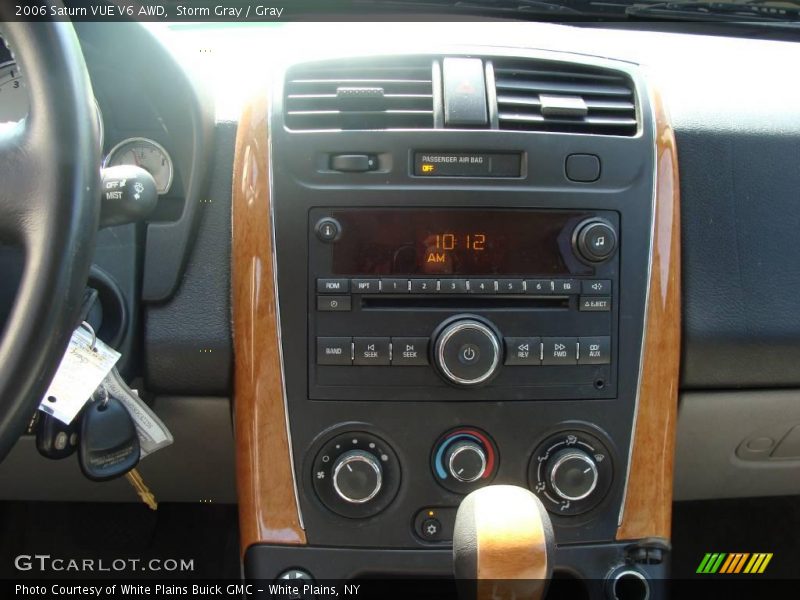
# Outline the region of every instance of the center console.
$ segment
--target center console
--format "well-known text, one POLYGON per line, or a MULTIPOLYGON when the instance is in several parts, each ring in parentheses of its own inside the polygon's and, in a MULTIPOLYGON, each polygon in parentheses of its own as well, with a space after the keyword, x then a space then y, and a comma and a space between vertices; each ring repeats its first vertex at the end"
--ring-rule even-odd
POLYGON ((267 104, 255 103, 240 125, 234 186, 234 287, 240 504, 246 575, 263 580, 290 576, 345 580, 361 577, 451 577, 454 516, 465 494, 491 484, 510 484, 530 489, 542 502, 554 524, 556 576, 602 582, 630 572, 656 598, 655 581, 667 575, 674 384, 677 376, 677 200, 674 173, 659 170, 673 164, 674 148, 658 102, 633 65, 557 54, 484 52, 416 56, 384 56, 305 63, 289 67, 267 104))

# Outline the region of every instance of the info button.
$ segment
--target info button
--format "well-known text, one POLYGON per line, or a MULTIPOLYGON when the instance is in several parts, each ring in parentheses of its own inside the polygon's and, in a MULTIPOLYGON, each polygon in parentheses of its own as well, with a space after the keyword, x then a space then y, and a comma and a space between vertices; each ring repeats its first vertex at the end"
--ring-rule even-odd
POLYGON ((392 340, 392 366, 423 366, 428 365, 428 338, 420 337, 394 337, 392 340))

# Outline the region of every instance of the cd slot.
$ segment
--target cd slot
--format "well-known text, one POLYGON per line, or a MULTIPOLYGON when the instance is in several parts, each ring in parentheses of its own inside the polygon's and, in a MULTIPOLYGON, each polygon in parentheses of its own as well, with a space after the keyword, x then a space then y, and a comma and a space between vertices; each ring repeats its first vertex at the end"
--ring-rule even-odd
POLYGON ((472 296, 401 296, 365 296, 361 298, 361 310, 392 310, 415 309, 450 310, 484 310, 507 309, 514 310, 537 309, 564 310, 570 308, 569 296, 494 296, 490 295, 472 296))

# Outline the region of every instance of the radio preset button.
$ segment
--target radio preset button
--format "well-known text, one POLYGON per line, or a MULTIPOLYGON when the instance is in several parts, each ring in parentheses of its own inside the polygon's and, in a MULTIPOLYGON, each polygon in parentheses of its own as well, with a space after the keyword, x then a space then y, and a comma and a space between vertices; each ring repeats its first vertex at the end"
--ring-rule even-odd
POLYGON ((329 312, 350 311, 351 309, 351 296, 317 296, 317 311, 329 312))
POLYGON ((353 339, 354 347, 354 358, 353 365, 368 366, 390 365, 390 339, 387 337, 357 337, 353 339))
POLYGON ((503 294, 517 294, 525 292, 524 280, 520 279, 503 279, 498 281, 498 293, 503 294))
POLYGON ((337 293, 341 294, 344 293, 348 293, 350 289, 350 281, 347 279, 317 279, 317 292, 322 294, 337 293))
POLYGON ((526 293, 534 295, 550 295, 554 293, 555 285, 553 280, 539 279, 533 280, 526 280, 526 293))
POLYGON ((424 366, 429 364, 428 359, 428 338, 420 337, 394 337, 391 339, 392 345, 392 359, 391 364, 394 366, 424 366))
POLYGON ((579 357, 578 364, 585 365, 606 364, 610 364, 611 360, 610 351, 610 336, 600 336, 598 337, 582 337, 578 338, 579 346, 579 357))
POLYGON ((317 365, 348 366, 352 365, 352 338, 346 337, 318 337, 316 341, 317 345, 317 365))
POLYGON ((542 365, 573 365, 577 363, 577 346, 578 342, 577 338, 571 337, 560 337, 556 338, 543 338, 543 356, 542 365))
POLYGON ((495 294, 495 281, 491 279, 471 279, 468 286, 470 293, 479 294, 495 294))
POLYGON ((363 294, 376 294, 380 292, 380 279, 351 279, 351 285, 352 293, 363 294))
POLYGON ((504 337, 506 349, 505 360, 505 365, 523 365, 528 366, 541 364, 541 339, 538 337, 504 337))
POLYGON ((611 280, 581 280, 581 293, 585 295, 611 295, 611 280))
POLYGON ((462 294, 467 292, 467 281, 463 279, 441 279, 439 286, 439 292, 447 294, 462 294))
POLYGON ((611 298, 607 296, 581 296, 579 299, 579 311, 596 312, 607 312, 611 310, 611 298))
POLYGON ((409 280, 407 279, 383 278, 385 279, 381 279, 381 293, 392 294, 404 294, 409 292, 409 280))
POLYGON ((437 289, 437 280, 433 279, 412 279, 410 285, 411 289, 411 293, 420 294, 429 294, 436 293, 437 289))

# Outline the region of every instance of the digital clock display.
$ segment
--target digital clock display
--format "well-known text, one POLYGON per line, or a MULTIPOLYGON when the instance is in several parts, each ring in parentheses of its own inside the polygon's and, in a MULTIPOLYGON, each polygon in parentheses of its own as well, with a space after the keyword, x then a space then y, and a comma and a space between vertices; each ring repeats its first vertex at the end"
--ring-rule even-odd
POLYGON ((331 214, 342 225, 342 235, 333 245, 333 273, 344 275, 532 275, 591 274, 591 269, 576 259, 572 251, 571 239, 573 228, 588 214, 576 211, 451 209, 342 209, 331 214))

